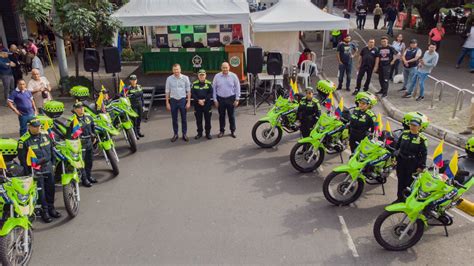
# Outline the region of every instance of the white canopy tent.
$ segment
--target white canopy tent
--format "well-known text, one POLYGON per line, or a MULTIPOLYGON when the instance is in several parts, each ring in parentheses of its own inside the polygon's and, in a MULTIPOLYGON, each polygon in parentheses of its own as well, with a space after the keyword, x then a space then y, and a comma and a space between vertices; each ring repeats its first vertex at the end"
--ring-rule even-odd
POLYGON ((225 24, 241 24, 243 35, 244 46, 248 48, 250 39, 249 20, 249 7, 246 0, 129 0, 131 1, 115 12, 112 16, 121 21, 123 26, 157 26, 180 25, 202 25, 225 24))
MULTIPOLYGON (((299 31, 313 31, 320 30, 324 31, 336 29, 349 29, 349 20, 326 13, 313 4, 310 0, 279 0, 279 2, 272 7, 264 11, 256 12, 251 14, 251 22, 253 33, 253 44, 261 46, 265 50, 277 50, 289 55, 299 50, 299 31)), ((321 56, 321 66, 323 63, 323 56, 321 56)), ((322 50, 322 55, 324 55, 324 46, 322 50)))

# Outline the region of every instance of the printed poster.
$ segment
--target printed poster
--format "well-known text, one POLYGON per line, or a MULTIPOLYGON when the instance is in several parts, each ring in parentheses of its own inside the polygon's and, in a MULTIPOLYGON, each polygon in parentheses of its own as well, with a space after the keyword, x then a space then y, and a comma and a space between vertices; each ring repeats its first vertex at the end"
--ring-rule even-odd
POLYGON ((230 44, 232 41, 232 32, 221 32, 220 35, 220 42, 224 44, 225 45, 230 44))
POLYGON ((168 34, 158 34, 154 35, 156 36, 156 45, 157 47, 168 46, 168 34))
POLYGON ((183 45, 187 43, 194 43, 194 35, 192 34, 181 34, 181 42, 183 45))
POLYGON ((167 26, 168 30, 168 34, 180 33, 180 26, 174 25, 172 26, 167 26))
POLYGON ((180 33, 182 34, 186 34, 187 32, 187 34, 191 33, 191 35, 194 31, 194 29, 192 25, 181 25, 180 28, 180 33))
POLYGON ((194 28, 194 33, 206 33, 206 29, 207 29, 206 25, 195 25, 193 26, 194 28))
POLYGON ((166 26, 155 26, 154 29, 155 34, 168 34, 168 27, 166 26))
POLYGON ((208 46, 211 46, 216 43, 220 42, 220 34, 218 33, 208 33, 207 36, 207 40, 208 46))
POLYGON ((220 26, 220 32, 232 32, 232 24, 223 24, 221 25, 220 26))
POLYGON ((219 25, 207 25, 207 33, 219 33, 220 27, 219 29, 219 25))
POLYGON ((201 43, 205 46, 207 46, 208 42, 207 38, 207 34, 205 33, 194 33, 194 42, 198 42, 201 43))
POLYGON ((168 34, 168 42, 170 47, 182 47, 181 36, 181 34, 168 34))

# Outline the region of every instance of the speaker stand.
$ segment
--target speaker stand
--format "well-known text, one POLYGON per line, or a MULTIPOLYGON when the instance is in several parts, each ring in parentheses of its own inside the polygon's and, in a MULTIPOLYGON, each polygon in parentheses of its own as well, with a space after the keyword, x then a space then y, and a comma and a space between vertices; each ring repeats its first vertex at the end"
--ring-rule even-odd
POLYGON ((96 100, 96 94, 95 85, 94 76, 94 72, 91 72, 92 84, 92 96, 94 100, 95 103, 96 100))

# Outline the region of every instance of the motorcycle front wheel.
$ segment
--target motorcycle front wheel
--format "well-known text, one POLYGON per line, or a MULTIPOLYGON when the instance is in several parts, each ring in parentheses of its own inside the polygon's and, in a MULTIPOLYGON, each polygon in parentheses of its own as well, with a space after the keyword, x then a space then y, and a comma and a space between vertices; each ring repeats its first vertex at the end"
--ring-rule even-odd
POLYGON ((10 233, 0 238, 0 260, 2 265, 27 265, 31 258, 32 254, 32 249, 33 237, 31 228, 26 229, 28 238, 26 241, 25 236, 25 230, 23 227, 17 226, 10 231, 10 233), (25 251, 25 246, 27 246, 29 250, 25 251))
POLYGON ((108 160, 112 168, 112 169, 114 176, 117 176, 119 173, 118 161, 117 160, 114 151, 113 153, 113 148, 105 151, 108 160))
POLYGON ((69 216, 72 218, 76 217, 79 211, 79 204, 80 206, 79 197, 79 188, 76 181, 74 180, 70 180, 72 181, 68 184, 63 186, 63 197, 66 210, 69 216))
POLYGON ((322 163, 324 159, 325 153, 324 149, 320 147, 320 148, 315 151, 310 143, 297 143, 292 149, 290 155, 290 160, 293 167, 300 172, 304 173, 308 173, 313 171, 319 167, 322 163))
POLYGON ((273 147, 278 144, 281 140, 283 133, 281 127, 276 127, 272 129, 272 125, 267 121, 259 121, 253 126, 252 133, 252 138, 255 143, 259 146, 263 148, 269 148, 273 147))
POLYGON ((130 146, 132 153, 135 153, 137 150, 137 139, 133 128, 129 128, 131 129, 127 129, 126 128, 125 133, 127 137, 127 140, 130 146))
POLYGON ((410 223, 410 221, 404 212, 393 212, 385 211, 380 215, 378 216, 375 222, 373 230, 376 241, 384 248, 391 251, 403 251, 415 245, 421 238, 424 232, 424 225, 423 221, 419 219, 414 222, 406 232, 406 230, 410 223), (400 238, 405 230, 406 234, 401 240, 400 238))
POLYGON ((353 180, 349 174, 345 172, 335 172, 333 171, 326 177, 323 183, 323 192, 326 199, 331 203, 337 206, 346 205, 356 201, 361 195, 364 187, 364 183, 361 179, 353 180))

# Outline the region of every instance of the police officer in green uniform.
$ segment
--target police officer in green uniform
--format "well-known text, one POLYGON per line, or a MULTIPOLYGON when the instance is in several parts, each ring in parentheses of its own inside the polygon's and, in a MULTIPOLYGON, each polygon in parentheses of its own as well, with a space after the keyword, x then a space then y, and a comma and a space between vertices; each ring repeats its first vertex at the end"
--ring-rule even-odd
POLYGON ((319 103, 317 99, 313 98, 313 88, 309 87, 305 89, 306 95, 305 97, 301 99, 297 112, 297 118, 301 123, 300 127, 300 131, 303 137, 308 137, 311 131, 318 119, 321 114, 321 108, 319 103))
POLYGON ((81 128, 82 132, 80 136, 83 150, 84 167, 84 171, 81 176, 82 178, 82 185, 86 187, 90 187, 93 185, 90 183, 97 183, 97 180, 91 176, 91 172, 93 164, 93 146, 95 135, 95 126, 92 117, 84 112, 83 102, 78 102, 73 105, 73 115, 69 118, 68 123, 68 128, 66 136, 69 138, 73 138, 73 121, 76 116, 78 121, 81 128))
POLYGON ((132 108, 138 115, 134 122, 134 129, 137 136, 137 137, 142 138, 144 137, 140 129, 141 127, 141 120, 143 112, 144 101, 144 97, 143 92, 141 85, 137 85, 137 76, 135 75, 130 75, 129 79, 130 83, 130 85, 122 92, 126 95, 121 95, 123 96, 127 96, 130 100, 132 107, 132 108))
POLYGON ((409 123, 409 130, 404 130, 400 136, 396 144, 397 164, 396 168, 398 180, 397 202, 401 202, 404 201, 403 191, 413 183, 413 174, 420 172, 426 167, 427 149, 428 144, 427 139, 420 131, 422 120, 420 117, 413 117, 409 123))
POLYGON ((35 170, 35 175, 38 176, 38 184, 40 188, 39 197, 42 207, 41 217, 45 223, 50 223, 53 219, 50 217, 57 218, 61 217, 61 214, 54 208, 55 185, 55 181, 53 175, 53 162, 54 164, 53 142, 48 135, 40 131, 41 122, 37 118, 33 118, 28 123, 28 131, 18 140, 18 158, 26 173, 24 174, 30 174, 31 169, 27 164, 27 156, 29 148, 31 148, 37 157, 40 168, 39 170, 35 170))
POLYGON ((211 127, 212 105, 212 98, 213 92, 212 83, 206 79, 206 70, 202 69, 198 71, 198 79, 192 83, 191 95, 194 102, 195 113, 197 129, 197 134, 195 139, 200 139, 203 135, 203 115, 205 122, 205 133, 207 139, 213 139, 210 133, 211 127))
POLYGON ((356 102, 358 106, 355 108, 350 117, 349 132, 349 143, 352 154, 353 154, 357 146, 357 143, 363 140, 367 136, 374 131, 376 117, 374 113, 371 109, 376 102, 374 97, 368 92, 359 92, 356 96, 356 102))

